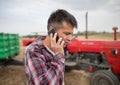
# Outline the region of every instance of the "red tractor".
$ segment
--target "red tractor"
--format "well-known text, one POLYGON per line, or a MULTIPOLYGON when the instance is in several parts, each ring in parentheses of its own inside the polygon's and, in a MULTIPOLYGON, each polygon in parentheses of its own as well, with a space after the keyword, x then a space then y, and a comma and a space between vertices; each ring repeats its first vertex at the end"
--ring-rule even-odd
POLYGON ((22 44, 23 42, 23 46, 27 46, 32 43, 32 42, 36 40, 36 38, 25 38, 24 40, 23 38, 22 44))
POLYGON ((68 64, 68 66, 72 65, 74 66, 76 65, 80 67, 80 69, 82 69, 91 73, 92 73, 92 75, 90 79, 90 85, 120 85, 120 41, 116 40, 116 33, 114 33, 114 40, 100 40, 84 39, 80 40, 82 39, 75 38, 71 41, 67 47, 69 53, 66 57, 66 67, 68 64))
POLYGON ((32 32, 32 34, 31 34, 25 37, 28 37, 24 39, 23 40, 22 42, 23 46, 27 46, 36 40, 38 36, 45 36, 47 35, 43 32, 32 32))

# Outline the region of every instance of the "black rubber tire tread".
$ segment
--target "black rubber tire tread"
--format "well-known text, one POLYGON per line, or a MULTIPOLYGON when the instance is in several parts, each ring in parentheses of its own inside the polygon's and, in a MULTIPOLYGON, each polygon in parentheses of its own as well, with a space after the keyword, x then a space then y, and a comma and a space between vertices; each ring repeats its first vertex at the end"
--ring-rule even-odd
POLYGON ((97 83, 99 82, 98 81, 103 78, 110 81, 111 83, 108 85, 120 85, 120 83, 118 79, 111 71, 105 70, 100 70, 96 71, 96 72, 92 74, 90 81, 90 85, 101 85, 97 83))

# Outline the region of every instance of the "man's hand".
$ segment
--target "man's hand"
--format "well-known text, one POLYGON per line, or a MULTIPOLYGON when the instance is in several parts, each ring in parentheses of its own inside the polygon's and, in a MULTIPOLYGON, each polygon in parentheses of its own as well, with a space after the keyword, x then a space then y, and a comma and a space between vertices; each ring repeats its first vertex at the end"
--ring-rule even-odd
POLYGON ((50 39, 51 37, 50 41, 51 39, 51 50, 56 53, 62 53, 64 56, 64 51, 63 47, 65 42, 61 39, 63 38, 58 38, 60 39, 56 42, 57 33, 55 33, 53 37, 53 34, 50 34, 50 39))

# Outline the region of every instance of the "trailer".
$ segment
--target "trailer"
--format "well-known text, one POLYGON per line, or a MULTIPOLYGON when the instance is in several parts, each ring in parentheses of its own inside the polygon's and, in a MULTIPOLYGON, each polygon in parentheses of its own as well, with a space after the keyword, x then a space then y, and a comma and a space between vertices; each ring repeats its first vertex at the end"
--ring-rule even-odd
POLYGON ((4 33, 0 33, 0 60, 9 59, 10 59, 19 54, 20 50, 19 41, 19 35, 17 34, 4 33))

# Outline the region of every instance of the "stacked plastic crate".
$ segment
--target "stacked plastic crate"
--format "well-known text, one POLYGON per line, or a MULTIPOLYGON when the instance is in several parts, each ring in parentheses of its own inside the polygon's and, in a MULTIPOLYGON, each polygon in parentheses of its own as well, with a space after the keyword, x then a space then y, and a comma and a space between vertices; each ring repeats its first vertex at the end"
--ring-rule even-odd
POLYGON ((8 41, 8 34, 2 33, 0 33, 0 59, 3 59, 9 56, 8 41))
POLYGON ((15 34, 15 53, 16 55, 19 54, 20 49, 19 40, 19 35, 17 34, 15 34))
POLYGON ((4 59, 13 57, 17 54, 19 54, 19 38, 18 34, 12 34, 4 33, 0 33, 0 59, 4 59))

